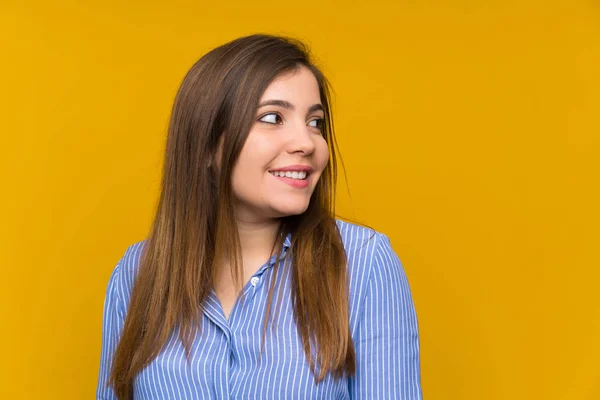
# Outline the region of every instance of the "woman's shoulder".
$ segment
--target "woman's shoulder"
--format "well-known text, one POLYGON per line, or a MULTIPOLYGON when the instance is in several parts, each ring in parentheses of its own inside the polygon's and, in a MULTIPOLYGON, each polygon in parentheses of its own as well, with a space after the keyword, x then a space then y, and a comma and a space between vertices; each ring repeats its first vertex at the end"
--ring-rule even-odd
MULTIPOLYGON (((393 306, 402 303, 398 300, 401 296, 404 302, 410 295, 410 291, 402 262, 392 247, 390 240, 386 234, 365 226, 338 220, 337 222, 342 238, 346 252, 349 283, 350 321, 353 338, 355 339, 361 322, 366 312, 371 312, 370 319, 376 318, 376 314, 385 308, 380 305, 389 303, 393 306), (370 306, 366 306, 365 302, 368 297, 370 306)), ((401 313, 400 309, 395 309, 395 313, 401 313)))
POLYGON ((108 286, 108 292, 112 291, 117 293, 119 298, 128 303, 130 296, 138 270, 142 251, 146 243, 146 239, 129 245, 119 259, 111 274, 108 286))
POLYGON ((356 223, 338 219, 335 220, 342 239, 346 252, 350 252, 354 253, 358 252, 362 253, 372 251, 376 245, 376 243, 379 238, 383 234, 370 227, 356 223))
POLYGON ((403 268, 398 256, 392 247, 389 237, 384 233, 371 228, 356 223, 335 219, 339 229, 347 256, 348 266, 351 281, 359 287, 363 286, 371 275, 388 269, 397 270, 403 268))

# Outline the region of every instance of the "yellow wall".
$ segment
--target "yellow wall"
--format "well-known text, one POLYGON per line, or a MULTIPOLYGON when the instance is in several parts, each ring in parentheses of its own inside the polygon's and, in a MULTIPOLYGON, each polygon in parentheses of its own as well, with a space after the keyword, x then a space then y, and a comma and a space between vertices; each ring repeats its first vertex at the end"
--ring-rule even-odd
POLYGON ((0 399, 93 399, 99 362, 102 305, 109 274, 127 246, 145 237, 156 201, 165 131, 173 95, 189 66, 208 49, 239 36, 259 31, 296 35, 308 41, 321 59, 336 89, 338 135, 350 182, 351 202, 340 184, 339 213, 364 221, 390 236, 409 276, 420 324, 423 391, 426 399, 600 399, 600 297, 596 291, 599 282, 600 64, 600 5, 594 1, 374 1, 332 3, 316 1, 131 1, 2 1, 0 16, 1 208, 3 218, 0 231, 2 345, 0 399))

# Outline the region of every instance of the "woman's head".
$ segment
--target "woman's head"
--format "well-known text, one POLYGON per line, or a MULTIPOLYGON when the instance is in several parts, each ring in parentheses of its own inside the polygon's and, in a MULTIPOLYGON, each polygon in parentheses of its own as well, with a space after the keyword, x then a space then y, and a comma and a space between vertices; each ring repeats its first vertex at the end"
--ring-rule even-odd
MULTIPOLYGON (((181 199, 182 191, 195 190, 200 193, 198 207, 214 206, 214 215, 219 214, 226 219, 260 220, 302 214, 309 208, 313 194, 317 197, 312 202, 315 209, 332 204, 332 190, 335 186, 335 162, 329 162, 331 151, 333 158, 331 115, 328 84, 322 73, 312 63, 309 52, 302 43, 295 40, 267 35, 252 35, 235 40, 213 50, 202 57, 188 72, 178 92, 173 111, 167 150, 168 165, 174 166, 173 181, 182 183, 176 190, 181 199), (301 180, 277 175, 309 169, 307 176, 301 180)), ((195 194, 185 193, 185 199, 195 194)))

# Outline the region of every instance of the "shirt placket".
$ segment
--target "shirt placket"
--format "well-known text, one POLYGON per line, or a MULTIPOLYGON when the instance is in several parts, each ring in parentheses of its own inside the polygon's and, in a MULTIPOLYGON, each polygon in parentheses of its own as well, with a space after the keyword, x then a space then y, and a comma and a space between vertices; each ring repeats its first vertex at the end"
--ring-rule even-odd
MULTIPOLYGON (((229 319, 225 318, 222 307, 214 290, 210 291, 203 309, 204 313, 210 321, 216 325, 223 334, 227 348, 226 363, 223 363, 225 371, 220 371, 219 375, 224 378, 224 382, 215 382, 218 399, 228 399, 232 398, 231 391, 232 387, 230 381, 232 370, 236 361, 235 347, 233 342, 232 342, 237 320, 240 320, 237 316, 245 307, 249 307, 256 293, 261 289, 264 279, 265 272, 274 265, 277 259, 277 255, 273 255, 250 279, 243 289, 243 301, 236 301, 230 314, 229 319)), ((289 245, 285 245, 281 253, 279 259, 280 263, 285 259, 289 245)), ((287 243, 289 243, 289 237, 287 243)))

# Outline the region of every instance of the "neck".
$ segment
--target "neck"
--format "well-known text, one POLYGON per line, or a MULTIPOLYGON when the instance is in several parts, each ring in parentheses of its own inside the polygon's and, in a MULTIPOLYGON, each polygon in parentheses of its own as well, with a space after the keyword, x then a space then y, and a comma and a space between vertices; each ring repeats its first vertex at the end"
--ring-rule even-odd
POLYGON ((246 221, 237 219, 237 224, 240 241, 242 258, 245 260, 261 260, 265 261, 270 257, 274 242, 281 222, 277 219, 258 221, 246 221))
MULTIPOLYGON (((280 224, 278 219, 259 221, 261 222, 245 220, 237 218, 236 222, 241 246, 242 268, 241 285, 243 286, 250 278, 270 257, 273 246, 280 224)), ((241 288, 237 287, 233 284, 236 280, 232 274, 231 267, 229 260, 225 260, 223 264, 217 269, 215 279, 213 283, 216 293, 224 307, 225 316, 227 317, 236 299, 241 288)))

